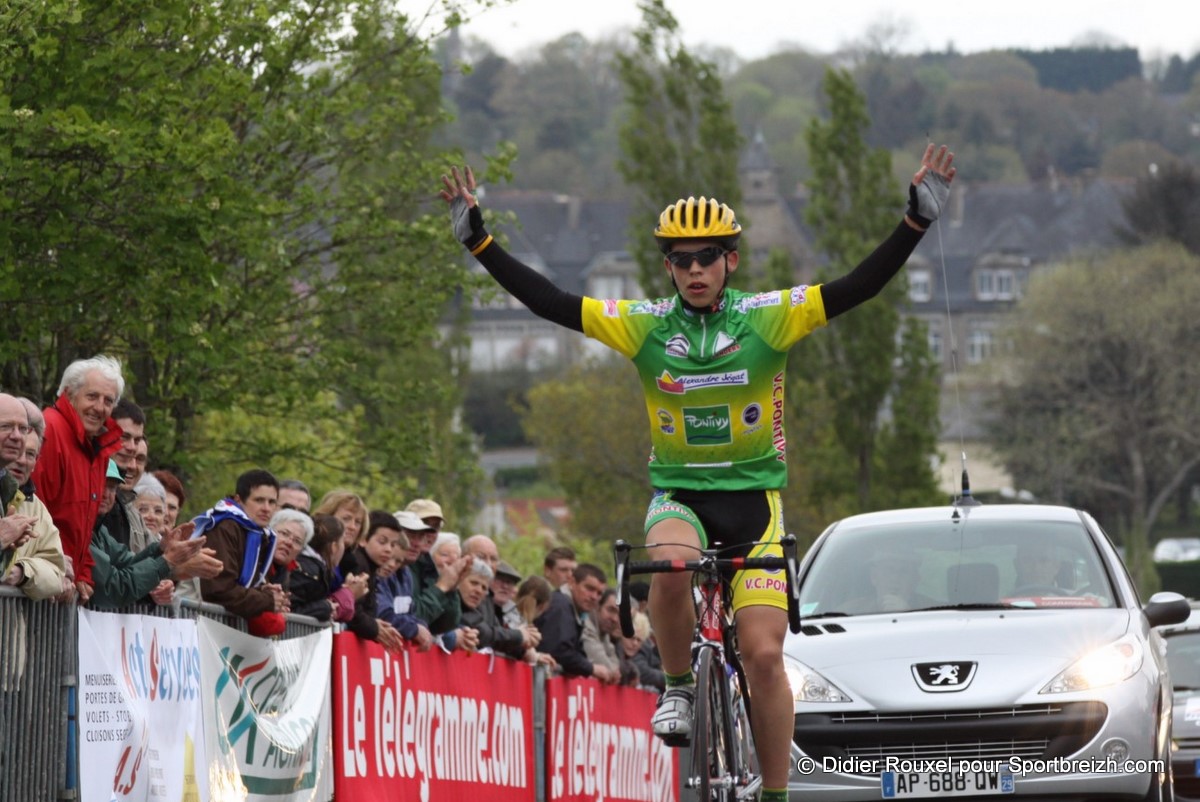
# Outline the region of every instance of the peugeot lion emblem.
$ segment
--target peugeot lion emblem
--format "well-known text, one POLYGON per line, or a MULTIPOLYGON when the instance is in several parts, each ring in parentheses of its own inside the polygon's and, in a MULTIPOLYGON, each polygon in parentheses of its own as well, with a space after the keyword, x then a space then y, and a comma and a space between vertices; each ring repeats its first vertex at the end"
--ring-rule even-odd
POLYGON ((926 692, 953 692, 963 690, 972 682, 978 663, 966 661, 944 661, 940 662, 921 663, 912 665, 912 673, 919 687, 926 692))

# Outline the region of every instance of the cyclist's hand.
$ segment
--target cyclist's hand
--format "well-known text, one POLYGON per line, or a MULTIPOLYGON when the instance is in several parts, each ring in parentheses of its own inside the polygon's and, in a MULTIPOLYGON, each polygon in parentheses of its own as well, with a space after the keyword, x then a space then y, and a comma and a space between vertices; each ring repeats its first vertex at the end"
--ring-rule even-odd
POLYGON ((469 166, 465 166, 461 175, 457 168, 452 168, 451 176, 442 175, 444 187, 440 192, 441 197, 449 204, 454 236, 474 253, 477 246, 484 247, 488 236, 484 226, 482 214, 478 207, 477 199, 474 194, 476 183, 473 172, 469 166))
POLYGON ((939 216, 949 195, 950 184, 956 173, 956 168, 952 165, 954 156, 945 145, 938 148, 930 142, 922 158, 921 167, 914 176, 909 189, 909 202, 906 217, 910 224, 921 230, 928 228, 939 216))
POLYGON ((453 205, 456 199, 461 199, 469 210, 477 205, 477 200, 473 193, 477 185, 472 169, 465 164, 461 175, 457 167, 452 167, 450 176, 443 174, 442 179, 445 188, 438 193, 446 202, 453 205))

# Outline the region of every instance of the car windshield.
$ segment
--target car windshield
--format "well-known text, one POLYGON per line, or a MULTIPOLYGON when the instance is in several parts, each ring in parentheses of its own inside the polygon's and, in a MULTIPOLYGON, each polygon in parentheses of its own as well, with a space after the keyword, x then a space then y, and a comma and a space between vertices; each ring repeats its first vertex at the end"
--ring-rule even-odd
POLYGON ((1167 657, 1172 686, 1176 690, 1200 690, 1200 630, 1170 635, 1167 639, 1167 657))
POLYGON ((967 522, 911 522, 835 530, 825 539, 801 581, 801 614, 807 617, 868 614, 944 608, 1097 608, 1114 606, 1115 595, 1102 559, 1082 522, 975 520, 967 522))

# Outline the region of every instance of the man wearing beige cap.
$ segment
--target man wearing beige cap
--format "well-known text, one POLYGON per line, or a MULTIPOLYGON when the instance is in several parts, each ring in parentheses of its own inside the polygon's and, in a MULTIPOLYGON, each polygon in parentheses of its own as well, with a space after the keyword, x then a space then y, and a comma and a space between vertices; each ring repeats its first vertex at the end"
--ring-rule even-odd
POLYGON ((445 524, 445 517, 439 504, 431 499, 421 498, 409 503, 405 509, 415 514, 436 531, 441 531, 445 524))

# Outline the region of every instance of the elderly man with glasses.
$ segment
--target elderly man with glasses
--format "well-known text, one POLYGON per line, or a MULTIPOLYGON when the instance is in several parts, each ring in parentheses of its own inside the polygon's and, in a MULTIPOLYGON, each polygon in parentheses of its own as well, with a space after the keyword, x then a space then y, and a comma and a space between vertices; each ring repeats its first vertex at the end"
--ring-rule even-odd
POLYGON ((45 507, 35 495, 30 476, 40 450, 41 438, 28 419, 28 413, 21 400, 7 394, 0 394, 0 517, 0 581, 19 588, 29 598, 36 600, 56 596, 64 591, 65 565, 59 533, 45 507))

